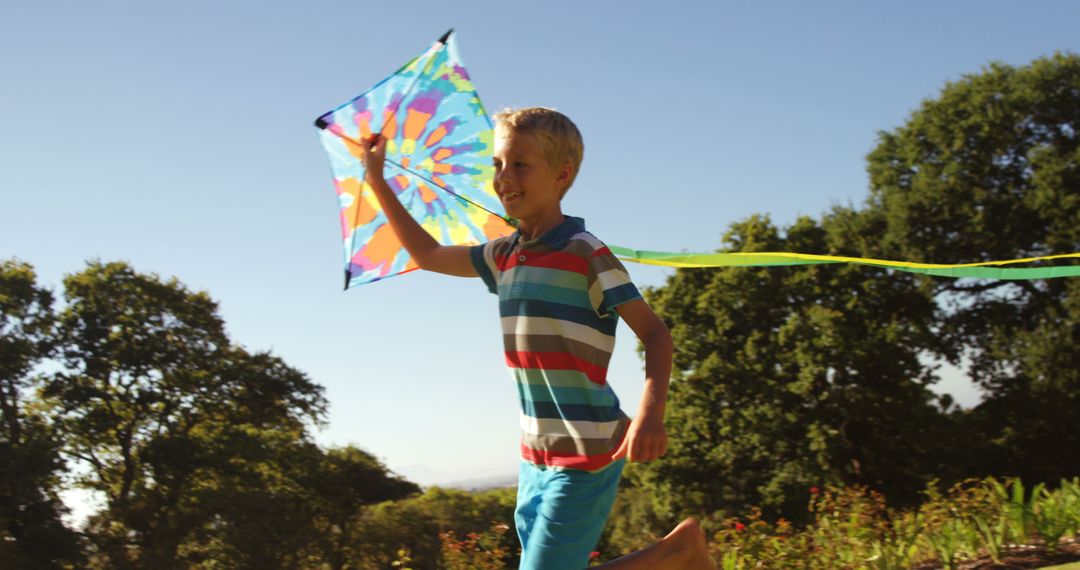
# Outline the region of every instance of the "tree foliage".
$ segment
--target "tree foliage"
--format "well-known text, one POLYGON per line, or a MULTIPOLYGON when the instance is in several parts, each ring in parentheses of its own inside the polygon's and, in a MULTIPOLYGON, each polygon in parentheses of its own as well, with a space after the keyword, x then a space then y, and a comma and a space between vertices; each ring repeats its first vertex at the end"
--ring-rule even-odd
MULTIPOLYGON (((624 529, 615 525, 613 538, 644 521, 656 532, 687 513, 724 515, 762 505, 766 515, 801 519, 810 485, 857 484, 877 489, 902 503, 918 498, 911 493, 935 477, 951 481, 965 475, 1018 475, 1034 481, 1051 481, 1080 472, 1080 445, 1075 427, 1080 419, 1080 282, 1074 279, 1017 282, 938 279, 857 267, 811 266, 800 268, 681 269, 647 297, 674 333, 676 378, 671 388, 669 458, 630 472, 626 485, 638 499, 618 506, 630 515, 624 529), (986 400, 974 410, 960 410, 929 392, 941 360, 966 367, 971 378, 986 390, 986 400)), ((871 194, 862 208, 836 207, 816 221, 804 217, 783 229, 758 216, 731 225, 721 251, 791 251, 937 262, 968 262, 1080 251, 1080 57, 1060 54, 1019 68, 998 64, 946 86, 937 98, 925 101, 899 129, 881 133, 878 147, 868 156, 871 194)))
MULTIPOLYGON (((669 524, 687 511, 699 513, 742 512, 758 504, 773 516, 799 517, 812 485, 850 483, 873 485, 910 501, 915 490, 945 466, 941 434, 947 427, 936 397, 927 387, 937 379, 918 357, 939 343, 933 327, 935 306, 913 277, 885 276, 884 271, 835 266, 810 266, 803 268, 734 268, 678 271, 663 287, 648 293, 649 301, 673 331, 678 378, 671 387, 668 424, 671 443, 666 460, 637 471, 638 484, 665 489, 668 500, 657 505, 669 524)), ((849 251, 842 233, 832 233, 806 217, 781 232, 766 219, 755 217, 734 225, 725 237, 726 251, 849 251)))
POLYGON ((174 280, 166 282, 155 276, 140 274, 123 263, 91 263, 87 269, 64 280, 67 305, 58 317, 58 345, 65 369, 51 377, 41 393, 52 423, 65 440, 64 452, 88 468, 76 481, 81 486, 105 495, 108 524, 91 525, 91 535, 104 557, 115 567, 133 566, 165 568, 178 565, 180 546, 188 534, 204 525, 210 513, 194 507, 209 471, 242 471, 246 459, 258 462, 283 440, 290 442, 303 439, 305 421, 317 420, 324 407, 321 388, 271 354, 252 354, 229 342, 214 302, 205 294, 191 292, 174 280))
MULTIPOLYGON (((412 560, 411 566, 417 570, 433 570, 444 567, 439 533, 448 531, 459 537, 488 532, 494 524, 512 529, 514 525, 513 513, 516 497, 514 489, 500 489, 478 493, 436 487, 427 490, 424 494, 401 501, 385 502, 366 509, 360 518, 360 531, 354 551, 356 555, 355 564, 357 568, 375 570, 390 567, 402 549, 407 549, 412 560)), ((516 568, 520 550, 515 533, 498 534, 502 549, 507 555, 503 561, 508 568, 516 568)))
POLYGON ((346 567, 363 506, 418 493, 418 486, 393 475, 372 455, 353 447, 323 449, 311 441, 310 428, 321 423, 326 404, 321 387, 271 353, 252 353, 230 341, 213 300, 176 282, 137 272, 124 263, 94 263, 64 280, 66 305, 54 315, 51 294, 37 287, 28 265, 5 261, 0 275, 3 339, 0 345, 4 438, 0 445, 5 493, 0 514, 6 534, 0 554, 11 567, 56 567, 82 560, 77 535, 61 525, 57 471, 71 465, 71 483, 104 496, 105 508, 91 517, 86 526, 90 567, 127 568, 346 567), (52 372, 32 374, 37 365, 53 357, 52 372), (28 393, 32 407, 19 399, 28 393))
MULTIPOLYGON (((938 98, 925 101, 901 128, 881 134, 878 147, 869 155, 870 195, 864 214, 880 227, 873 253, 927 261, 974 261, 1076 252, 1080 244, 1080 55, 1060 53, 1019 68, 998 64, 945 86, 938 98)), ((972 415, 972 429, 988 442, 975 453, 978 473, 1007 473, 1038 481, 1052 481, 1064 474, 1080 472, 1080 454, 1061 451, 1080 449, 1080 437, 1074 427, 1080 420, 1080 300, 1080 282, 1073 278, 1028 282, 936 281, 931 285, 942 308, 941 328, 952 349, 943 355, 968 365, 970 377, 986 391, 987 399, 972 415)))
POLYGON ((55 318, 52 293, 37 286, 33 267, 16 260, 0 261, 0 566, 7 568, 59 568, 82 561, 79 535, 64 527, 60 517, 66 510, 57 496, 63 464, 58 451, 57 440, 49 426, 33 407, 32 390, 40 381, 39 365, 52 354, 55 318))

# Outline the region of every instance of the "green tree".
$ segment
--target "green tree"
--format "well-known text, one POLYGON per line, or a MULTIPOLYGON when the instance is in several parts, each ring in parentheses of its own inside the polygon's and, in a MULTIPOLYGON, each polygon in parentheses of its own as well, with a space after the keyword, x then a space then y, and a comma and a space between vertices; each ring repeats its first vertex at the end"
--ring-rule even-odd
POLYGON ((245 433, 215 433, 213 438, 227 456, 227 462, 217 462, 202 475, 199 487, 187 493, 185 500, 194 509, 210 515, 200 518, 202 525, 186 536, 178 548, 178 559, 188 566, 200 568, 349 568, 357 557, 357 544, 363 542, 361 518, 364 505, 403 498, 419 491, 416 485, 389 475, 383 465, 367 453, 352 447, 324 450, 311 443, 298 443, 287 433, 272 431, 254 433, 249 430, 245 433))
MULTIPOLYGON (((639 521, 658 531, 686 511, 724 515, 762 504, 767 515, 797 516, 810 483, 865 484, 905 503, 930 476, 952 481, 963 475, 1020 475, 1029 480, 1051 480, 1080 472, 1079 438, 1075 430, 1080 412, 1080 281, 1063 279, 1032 282, 938 279, 855 267, 813 266, 804 268, 681 270, 648 296, 676 337, 676 378, 671 387, 671 445, 668 459, 629 471, 630 503, 617 506, 631 515, 625 529, 614 528, 612 542, 628 541, 639 521), (967 365, 970 375, 986 390, 987 399, 976 410, 963 411, 929 393, 937 359, 967 365)), ((835 208, 816 222, 804 219, 781 231, 758 217, 735 224, 724 240, 727 251, 787 250, 937 262, 977 261, 1072 252, 1080 250, 1080 57, 1059 54, 1020 68, 997 64, 945 87, 938 98, 925 101, 902 127, 880 134, 879 146, 868 156, 872 192, 863 208, 835 208)))
MULTIPOLYGON (((1068 253, 1080 250, 1080 57, 1074 54, 1057 54, 1018 68, 999 63, 945 86, 938 97, 923 102, 901 127, 881 134, 877 148, 869 155, 870 196, 862 215, 875 230, 862 245, 865 254, 934 262, 964 262, 1068 253)), ((1080 454, 1063 451, 1080 449, 1080 350, 1080 281, 1073 279, 1030 281, 933 280, 931 290, 942 309, 942 330, 951 346, 942 356, 967 366, 970 377, 985 390, 986 400, 966 417, 969 429, 982 444, 972 451, 971 474, 1014 474, 1028 481, 1051 481, 1080 472, 1080 454)))
POLYGON ((420 570, 433 570, 444 567, 439 532, 450 531, 460 538, 487 533, 496 525, 505 526, 506 534, 488 534, 491 538, 500 540, 501 549, 508 555, 504 562, 507 568, 518 567, 519 546, 514 529, 513 515, 516 496, 513 488, 499 489, 476 493, 435 487, 429 489, 419 496, 399 501, 385 502, 365 509, 359 520, 359 530, 352 567, 368 570, 379 570, 389 567, 403 548, 408 550, 412 559, 411 567, 420 570))
POLYGON ((365 541, 363 520, 366 506, 400 499, 420 493, 420 486, 389 473, 386 467, 372 455, 352 446, 321 451, 314 458, 317 469, 307 469, 299 480, 312 498, 308 504, 313 505, 315 525, 323 558, 332 570, 350 568, 359 555, 359 545, 365 541))
MULTIPOLYGON (((919 355, 938 346, 934 325, 935 306, 914 276, 887 275, 885 271, 846 266, 818 265, 799 268, 726 268, 711 270, 679 270, 661 287, 646 293, 650 303, 673 332, 676 376, 669 393, 669 455, 662 461, 633 469, 626 485, 652 490, 638 495, 650 504, 621 507, 637 513, 625 529, 613 529, 613 536, 629 536, 643 519, 657 532, 689 513, 728 516, 761 506, 769 517, 803 518, 810 487, 827 483, 869 485, 901 500, 915 500, 914 491, 943 469, 948 419, 928 386, 937 380, 932 369, 921 363, 919 355)), ((846 254, 855 249, 848 234, 830 228, 852 222, 850 212, 838 209, 822 225, 804 217, 782 231, 758 216, 735 224, 724 238, 726 251, 795 251, 846 254)))
POLYGON ((138 273, 123 263, 91 263, 85 271, 65 278, 66 308, 60 313, 58 336, 64 370, 52 376, 42 393, 54 425, 65 441, 64 451, 88 468, 76 483, 104 495, 107 507, 89 526, 100 557, 113 567, 177 567, 184 538, 217 514, 197 504, 203 491, 242 460, 270 453, 274 442, 302 443, 307 423, 319 420, 325 405, 321 388, 276 357, 265 353, 252 354, 229 342, 214 302, 204 293, 193 293, 176 281, 138 273))
POLYGON ((0 566, 7 568, 59 568, 79 563, 82 559, 78 535, 64 526, 60 517, 66 510, 58 497, 59 475, 64 466, 56 439, 38 413, 30 407, 32 391, 41 380, 36 368, 52 354, 55 318, 51 292, 38 287, 32 266, 16 260, 0 261, 0 566))
POLYGON ((91 518, 86 531, 93 542, 92 566, 114 568, 345 568, 354 541, 362 506, 415 494, 420 488, 389 473, 377 459, 354 447, 323 449, 311 441, 310 428, 320 423, 326 409, 321 387, 274 355, 249 352, 229 340, 215 303, 207 294, 190 291, 179 282, 137 272, 123 263, 91 263, 85 271, 65 278, 66 307, 59 315, 56 339, 64 370, 52 375, 41 391, 42 403, 64 442, 64 452, 87 467, 75 482, 104 496, 106 508, 91 518))

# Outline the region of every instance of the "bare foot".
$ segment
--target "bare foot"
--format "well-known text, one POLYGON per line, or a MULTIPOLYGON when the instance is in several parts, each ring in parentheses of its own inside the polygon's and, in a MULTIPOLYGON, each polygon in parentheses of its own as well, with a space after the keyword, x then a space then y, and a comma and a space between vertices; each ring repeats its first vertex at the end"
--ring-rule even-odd
POLYGON ((685 570, 717 570, 708 554, 705 536, 696 519, 688 518, 683 521, 661 541, 665 546, 666 553, 670 556, 671 564, 665 564, 666 568, 685 570))
POLYGON ((600 566, 605 570, 717 570, 708 554, 704 533, 695 519, 689 518, 682 522, 663 539, 646 548, 629 554, 600 566))

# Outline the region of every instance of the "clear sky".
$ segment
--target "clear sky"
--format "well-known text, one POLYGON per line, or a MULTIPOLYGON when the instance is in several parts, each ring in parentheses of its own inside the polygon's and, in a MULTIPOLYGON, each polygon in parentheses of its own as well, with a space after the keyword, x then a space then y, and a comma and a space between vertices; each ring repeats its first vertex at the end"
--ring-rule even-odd
MULTIPOLYGON (((16 256, 36 266, 42 283, 58 290, 62 274, 81 270, 86 259, 126 260, 142 271, 172 276, 217 298, 233 339, 253 350, 270 349, 326 387, 331 408, 320 443, 359 445, 422 484, 515 473, 517 462, 517 399, 502 361, 496 302, 478 281, 417 273, 343 292, 337 205, 326 159, 311 125, 313 118, 359 94, 423 50, 449 27, 457 28, 460 52, 488 109, 538 105, 556 107, 576 120, 586 139, 586 162, 563 210, 586 218, 590 230, 609 243, 652 250, 712 250, 730 221, 765 212, 781 225, 846 202, 861 203, 866 193, 865 155, 875 146, 876 132, 898 127, 915 107, 945 84, 996 60, 1019 65, 1046 54, 1080 49, 1080 3, 1068 1, 748 2, 509 1, 415 2, 235 0, 57 2, 42 0, 0 5, 0 258, 16 256)), ((633 337, 624 325, 609 376, 629 413, 636 409, 643 376, 633 337)), ((630 266, 638 285, 660 285, 665 270, 630 266)), ((978 395, 955 378, 945 387, 970 405, 978 395)))

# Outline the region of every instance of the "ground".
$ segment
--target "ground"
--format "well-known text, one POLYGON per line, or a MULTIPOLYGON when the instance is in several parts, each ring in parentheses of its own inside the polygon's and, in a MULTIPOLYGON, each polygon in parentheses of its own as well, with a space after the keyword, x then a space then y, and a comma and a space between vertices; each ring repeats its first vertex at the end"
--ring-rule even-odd
MULTIPOLYGON (((959 570, 1012 570, 1029 569, 1080 570, 1080 563, 1074 564, 1066 564, 1080 561, 1080 541, 1074 538, 1062 540, 1057 552, 1050 554, 1041 546, 1020 547, 1003 554, 1001 563, 995 563, 987 556, 958 565, 959 570)), ((916 566, 914 570, 933 570, 940 569, 942 565, 934 563, 916 566)))

